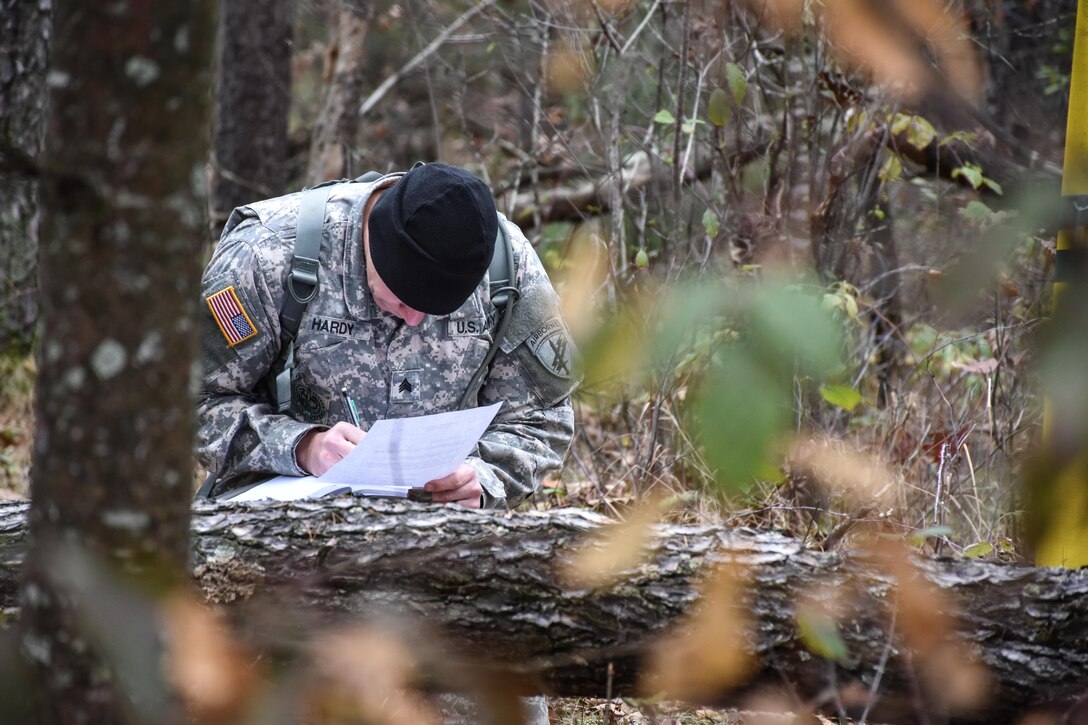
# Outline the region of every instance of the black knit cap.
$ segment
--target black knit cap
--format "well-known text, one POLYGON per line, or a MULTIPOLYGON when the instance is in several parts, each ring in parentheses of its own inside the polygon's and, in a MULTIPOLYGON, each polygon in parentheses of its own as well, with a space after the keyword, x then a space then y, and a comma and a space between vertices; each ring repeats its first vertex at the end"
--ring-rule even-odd
POLYGON ((464 170, 439 163, 416 166, 383 193, 370 212, 368 226, 371 260, 380 278, 401 301, 413 309, 432 315, 446 315, 458 309, 480 283, 490 263, 498 229, 498 220, 490 189, 481 180, 464 170))

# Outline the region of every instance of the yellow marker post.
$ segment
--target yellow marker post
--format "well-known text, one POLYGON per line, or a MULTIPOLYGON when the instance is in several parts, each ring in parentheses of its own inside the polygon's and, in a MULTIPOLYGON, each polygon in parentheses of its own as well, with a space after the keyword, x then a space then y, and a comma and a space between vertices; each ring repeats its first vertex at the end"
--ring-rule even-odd
MULTIPOLYGON (((1045 566, 1062 566, 1072 568, 1088 565, 1088 522, 1083 514, 1088 508, 1088 450, 1083 452, 1061 470, 1056 481, 1054 495, 1050 500, 1047 522, 1036 547, 1036 563, 1045 566)), ((1078 0, 1077 18, 1074 45, 1062 186, 1062 196, 1088 195, 1088 0, 1078 0)), ((1058 234, 1058 250, 1073 248, 1076 230, 1064 229, 1058 234)), ((1044 436, 1047 441, 1053 440, 1053 426, 1057 423, 1048 409, 1044 424, 1044 436)), ((1060 303, 1065 283, 1054 284, 1055 308, 1060 303)), ((1088 284, 1088 280, 1081 279, 1078 284, 1088 284)))

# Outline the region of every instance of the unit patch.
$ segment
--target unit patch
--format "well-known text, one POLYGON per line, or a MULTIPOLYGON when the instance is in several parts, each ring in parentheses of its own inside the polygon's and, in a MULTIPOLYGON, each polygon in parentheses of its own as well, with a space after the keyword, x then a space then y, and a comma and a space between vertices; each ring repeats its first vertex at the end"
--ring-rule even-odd
POLYGON ((243 306, 233 286, 229 286, 205 298, 207 303, 217 324, 228 342, 229 346, 233 347, 254 337, 258 334, 257 328, 243 306))
POLYGON ((546 370, 559 378, 568 379, 572 378, 573 356, 573 346, 563 323, 560 319, 552 318, 526 339, 526 344, 546 370))
POLYGON ((390 403, 400 403, 415 402, 421 400, 421 370, 405 370, 392 372, 390 384, 390 403))
POLYGON ((357 324, 353 321, 343 320, 324 316, 314 316, 311 320, 308 326, 309 331, 320 332, 342 337, 351 337, 357 324))

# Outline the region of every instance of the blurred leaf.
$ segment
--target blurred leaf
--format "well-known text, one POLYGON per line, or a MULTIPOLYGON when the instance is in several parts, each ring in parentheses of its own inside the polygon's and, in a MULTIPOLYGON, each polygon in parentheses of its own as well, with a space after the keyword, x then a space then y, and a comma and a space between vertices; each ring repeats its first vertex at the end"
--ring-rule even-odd
POLYGON ((731 119, 733 111, 729 101, 729 97, 724 89, 717 87, 711 93, 708 103, 708 120, 714 125, 720 128, 726 126, 731 119))
POLYGON ((646 269, 649 265, 649 258, 645 249, 639 249, 635 258, 635 266, 639 269, 646 269))
POLYGON ((710 208, 703 212, 702 223, 706 235, 712 239, 716 238, 720 230, 720 218, 710 208))
POLYGON ((850 386, 840 385, 820 386, 820 393, 824 400, 833 405, 848 412, 852 412, 862 401, 862 397, 859 391, 850 386))
POLYGON ((796 615, 796 622, 800 638, 805 647, 812 653, 825 659, 840 663, 846 662, 848 655, 847 647, 838 629, 836 621, 830 616, 811 607, 798 608, 796 615))
POLYGON ((160 605, 159 610, 166 629, 167 653, 165 664, 168 674, 191 713, 220 721, 238 721, 256 690, 257 681, 253 655, 245 652, 233 637, 225 620, 218 612, 197 602, 190 596, 178 593, 167 598, 160 605))
POLYGON ((667 110, 663 109, 658 111, 656 115, 652 118, 654 123, 662 125, 670 125, 676 123, 676 118, 667 110))
POLYGON ((1003 189, 1001 185, 997 182, 987 177, 983 177, 982 182, 983 184, 999 195, 1003 195, 1003 189))
POLYGON ((411 688, 417 679, 418 663, 410 645, 393 626, 361 626, 331 631, 311 643, 313 667, 321 677, 316 682, 318 689, 311 696, 330 716, 320 721, 371 723, 375 725, 426 725, 440 722, 440 718, 422 705, 418 698, 412 696, 411 688))
POLYGON ((693 612, 680 621, 651 647, 641 689, 648 694, 665 692, 668 697, 697 700, 718 694, 745 681, 756 663, 748 650, 747 635, 752 627, 743 599, 744 590, 743 573, 736 564, 721 564, 703 583, 700 596, 693 612))
POLYGON ((748 85, 747 79, 744 70, 740 66, 731 62, 726 64, 726 72, 727 84, 732 95, 733 99, 738 106, 742 104, 746 96, 748 85))
POLYGON ((994 549, 993 545, 985 541, 981 541, 968 546, 963 550, 962 555, 966 558, 978 558, 992 553, 994 549))
POLYGON ((710 385, 700 394, 697 410, 700 437, 708 460, 716 470, 717 480, 724 494, 748 491, 755 473, 762 467, 771 446, 788 428, 790 419, 788 404, 781 381, 746 349, 729 350, 723 363, 713 371, 710 385))
POLYGON ((796 363, 802 372, 817 377, 840 365, 842 346, 842 330, 821 307, 818 298, 794 288, 765 287, 760 289, 750 308, 752 342, 766 363, 781 371, 791 370, 796 363))
POLYGON ((705 122, 698 119, 689 119, 682 124, 681 129, 682 133, 691 135, 690 134, 694 133, 697 125, 705 122))
POLYGON ((637 566, 649 553, 646 546, 652 537, 654 524, 660 520, 664 512, 662 500, 655 498, 643 501, 627 512, 626 518, 621 522, 604 527, 590 537, 588 542, 574 553, 562 566, 563 579, 575 587, 600 589, 608 587, 620 580, 626 572, 637 566))
POLYGON ((796 441, 790 450, 787 461, 791 473, 802 473, 812 484, 843 498, 845 503, 861 508, 879 499, 884 506, 895 492, 894 484, 897 479, 891 470, 875 455, 856 449, 844 441, 817 437, 807 440, 796 441))
POLYGON ((953 534, 953 530, 947 526, 931 526, 911 533, 909 536, 910 543, 916 546, 920 546, 925 543, 926 539, 944 536, 949 536, 953 534))
POLYGON ((983 202, 976 200, 972 200, 966 204, 964 208, 960 210, 960 214, 963 218, 980 223, 988 222, 994 217, 994 211, 983 202))

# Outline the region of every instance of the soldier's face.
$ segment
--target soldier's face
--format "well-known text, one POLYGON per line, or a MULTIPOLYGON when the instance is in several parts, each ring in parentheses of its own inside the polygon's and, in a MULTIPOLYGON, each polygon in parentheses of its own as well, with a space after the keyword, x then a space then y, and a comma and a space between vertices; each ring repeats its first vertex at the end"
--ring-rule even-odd
POLYGON ((391 291, 377 273, 371 259, 369 244, 369 235, 364 224, 364 247, 366 258, 368 285, 375 302, 380 309, 401 319, 410 326, 417 326, 423 321, 425 314, 406 305, 391 291))

